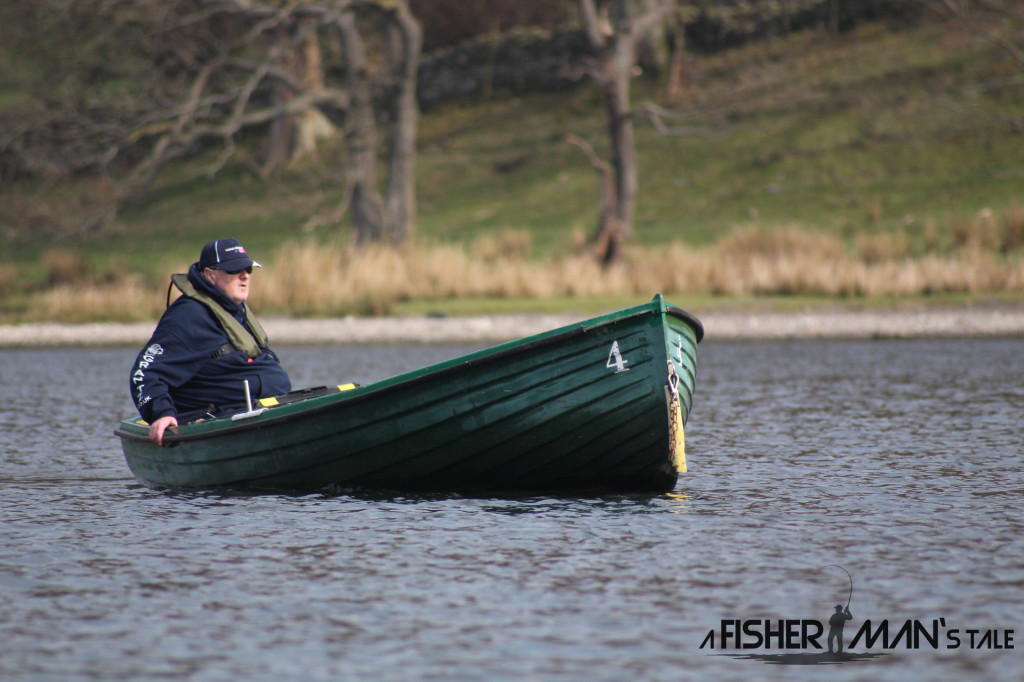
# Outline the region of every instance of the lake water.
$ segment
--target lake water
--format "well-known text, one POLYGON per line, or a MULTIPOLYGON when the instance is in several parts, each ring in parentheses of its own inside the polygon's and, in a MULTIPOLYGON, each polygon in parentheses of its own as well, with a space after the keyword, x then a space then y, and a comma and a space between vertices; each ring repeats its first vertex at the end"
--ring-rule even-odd
MULTIPOLYGON (((1024 679, 1024 340, 719 343, 709 340, 700 346, 696 401, 686 433, 689 469, 672 493, 653 496, 477 498, 437 495, 284 495, 172 494, 142 488, 131 478, 113 433, 117 421, 132 414, 126 377, 136 349, 0 351, 0 680, 57 680, 566 680, 796 679, 801 680, 1024 679), (888 625, 892 645, 855 643, 853 660, 838 663, 809 650, 720 648, 723 621, 811 621, 823 623, 849 600, 846 646, 867 620, 888 625), (924 637, 894 637, 909 621, 911 632, 938 630, 936 647, 924 637)), ((453 347, 279 348, 297 387, 346 380, 364 383, 471 350, 453 347)))

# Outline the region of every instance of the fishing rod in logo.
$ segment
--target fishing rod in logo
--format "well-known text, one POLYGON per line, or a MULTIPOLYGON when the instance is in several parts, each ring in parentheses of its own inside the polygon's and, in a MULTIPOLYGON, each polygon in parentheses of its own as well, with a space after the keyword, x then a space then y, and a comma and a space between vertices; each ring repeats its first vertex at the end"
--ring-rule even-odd
POLYGON ((852 619, 852 615, 849 608, 850 602, 852 601, 853 587, 852 575, 844 567, 832 564, 825 567, 833 567, 840 568, 849 578, 850 586, 847 603, 845 609, 840 605, 836 605, 835 609, 835 613, 831 615, 828 622, 830 627, 827 640, 828 651, 830 655, 833 653, 833 645, 836 645, 838 653, 842 655, 843 649, 843 630, 846 621, 852 619))
POLYGON ((843 567, 839 565, 832 564, 825 567, 833 567, 840 568, 843 572, 847 574, 850 583, 848 600, 846 606, 849 610, 849 606, 852 599, 853 589, 853 582, 852 575, 843 567))

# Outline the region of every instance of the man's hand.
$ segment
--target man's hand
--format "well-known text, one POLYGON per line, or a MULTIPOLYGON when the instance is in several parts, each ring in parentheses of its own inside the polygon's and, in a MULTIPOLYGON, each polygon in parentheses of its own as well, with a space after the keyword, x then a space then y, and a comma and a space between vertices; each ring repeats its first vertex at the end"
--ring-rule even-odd
POLYGON ((164 433, 168 427, 176 427, 178 424, 176 417, 172 416, 166 416, 158 419, 150 425, 149 434, 149 439, 156 444, 162 446, 164 433))

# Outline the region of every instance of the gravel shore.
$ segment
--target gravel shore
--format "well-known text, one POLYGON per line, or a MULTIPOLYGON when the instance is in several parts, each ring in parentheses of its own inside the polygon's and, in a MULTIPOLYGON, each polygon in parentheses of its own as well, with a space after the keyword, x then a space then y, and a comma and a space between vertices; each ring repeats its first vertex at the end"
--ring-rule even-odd
MULTIPOLYGON (((934 308, 866 311, 756 312, 708 312, 699 315, 706 329, 705 342, 781 339, 971 337, 1024 337, 1024 305, 934 308)), ((427 343, 498 343, 566 325, 581 320, 581 316, 524 315, 428 317, 346 318, 319 320, 271 318, 262 321, 274 345, 404 344, 427 343)), ((51 323, 0 325, 0 347, 44 348, 67 347, 140 346, 148 340, 156 322, 129 324, 96 324, 74 325, 51 323)))

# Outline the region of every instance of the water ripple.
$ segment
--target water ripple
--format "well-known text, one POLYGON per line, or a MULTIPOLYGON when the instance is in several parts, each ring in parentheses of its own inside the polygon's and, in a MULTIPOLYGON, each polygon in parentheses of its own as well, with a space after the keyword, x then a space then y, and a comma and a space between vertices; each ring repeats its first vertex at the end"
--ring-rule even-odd
MULTIPOLYGON (((204 680, 506 680, 821 679, 815 666, 778 666, 701 651, 700 642, 723 619, 827 618, 836 602, 845 603, 851 586, 838 564, 853 574, 853 622, 944 618, 954 628, 1014 628, 1019 620, 1024 572, 1020 415, 1024 404, 1024 343, 1012 340, 971 341, 799 342, 703 345, 696 403, 687 432, 689 472, 669 495, 653 496, 479 498, 343 492, 307 496, 162 493, 134 484, 111 434, 115 421, 132 411, 123 381, 131 350, 0 351, 0 380, 18 393, 0 412, 0 679, 11 680, 127 680, 173 678, 204 680), (54 401, 50 387, 56 365, 80 390, 73 401, 54 401)), ((1014 651, 906 651, 828 669, 833 679, 1021 679, 1024 665, 1014 651)), ((422 349, 282 349, 298 384, 323 383, 323 367, 362 383, 466 350, 433 347, 422 349)))

